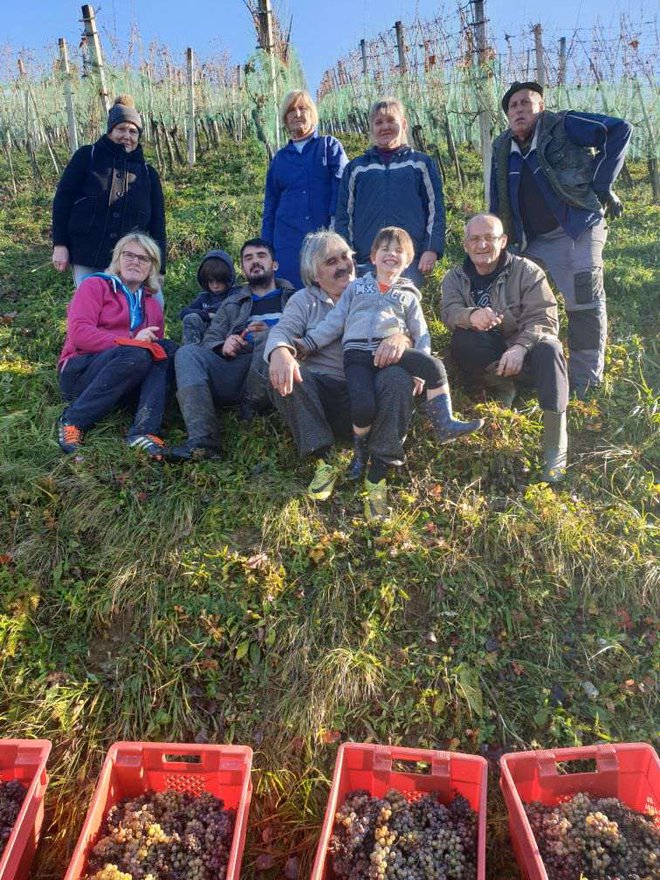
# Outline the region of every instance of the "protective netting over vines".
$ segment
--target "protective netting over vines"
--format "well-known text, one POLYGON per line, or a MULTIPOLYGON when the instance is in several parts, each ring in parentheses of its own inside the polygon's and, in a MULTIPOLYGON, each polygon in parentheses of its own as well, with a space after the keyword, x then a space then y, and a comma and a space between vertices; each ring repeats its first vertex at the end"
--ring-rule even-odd
MULTIPOLYGON (((70 89, 79 143, 90 143, 105 129, 106 116, 100 96, 99 78, 92 64, 83 57, 72 64, 70 76, 64 75, 56 58, 45 67, 23 65, 25 74, 0 85, 0 138, 5 145, 29 141, 33 145, 67 140, 66 89, 70 89)), ((273 149, 277 142, 275 94, 280 98, 290 90, 304 85, 304 76, 294 51, 289 51, 286 65, 275 58, 276 93, 273 89, 271 63, 265 52, 258 51, 243 65, 231 65, 227 58, 194 63, 194 92, 196 125, 207 129, 217 127, 238 137, 255 133, 273 149)), ((186 63, 175 64, 167 49, 154 47, 148 60, 135 67, 131 63, 104 66, 106 88, 110 101, 120 93, 131 93, 142 116, 147 141, 153 138, 155 128, 165 127, 174 134, 186 135, 188 123, 188 92, 186 63)))
POLYGON ((630 152, 632 158, 657 158, 660 129, 660 103, 656 73, 660 47, 655 20, 642 16, 633 23, 623 16, 618 29, 577 30, 565 39, 544 33, 540 26, 517 35, 499 35, 497 49, 491 36, 485 45, 477 46, 476 25, 467 15, 472 6, 459 8, 456 14, 400 25, 362 42, 358 48, 325 72, 318 94, 321 124, 326 130, 367 132, 367 111, 372 101, 389 93, 401 98, 406 106, 411 126, 420 125, 423 137, 432 141, 451 139, 456 143, 480 143, 479 114, 489 110, 493 136, 507 124, 499 100, 512 81, 544 78, 546 91, 546 107, 559 109, 568 107, 624 117, 636 125, 630 152))

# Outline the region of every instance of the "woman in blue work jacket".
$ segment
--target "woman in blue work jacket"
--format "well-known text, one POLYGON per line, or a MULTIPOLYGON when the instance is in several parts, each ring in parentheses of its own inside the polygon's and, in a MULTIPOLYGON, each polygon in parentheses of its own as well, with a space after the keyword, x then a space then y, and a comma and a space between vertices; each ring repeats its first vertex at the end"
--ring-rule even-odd
POLYGON ((269 168, 266 181, 261 237, 273 244, 279 266, 278 275, 290 281, 296 290, 304 286, 300 277, 299 256, 302 243, 306 233, 329 227, 334 217, 341 175, 348 160, 341 143, 331 135, 322 136, 317 133, 318 115, 317 108, 306 90, 293 90, 286 95, 280 107, 280 120, 290 136, 289 142, 275 154, 269 168))

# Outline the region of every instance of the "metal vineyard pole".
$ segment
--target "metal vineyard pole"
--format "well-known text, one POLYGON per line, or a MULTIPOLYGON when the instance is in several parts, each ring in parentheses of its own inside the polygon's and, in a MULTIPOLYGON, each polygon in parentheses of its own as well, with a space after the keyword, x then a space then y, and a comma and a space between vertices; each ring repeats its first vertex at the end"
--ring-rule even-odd
POLYGON ((72 155, 78 148, 78 141, 72 91, 67 44, 65 38, 59 38, 58 41, 60 56, 60 66, 63 74, 65 103, 67 115, 67 124, 69 148, 72 155))
POLYGON ((93 66, 99 78, 99 95, 103 112, 107 114, 110 108, 109 96, 105 81, 105 74, 100 41, 96 26, 94 8, 90 5, 82 5, 82 10, 83 20, 85 33, 91 46, 93 66))
MULTIPOLYGON (((478 84, 481 77, 487 77, 488 53, 485 8, 485 0, 471 0, 474 10, 473 26, 476 34, 476 44, 479 75, 478 84)), ((486 106, 479 111, 479 122, 481 149, 483 168, 483 176, 485 199, 487 203, 489 198, 491 169, 492 147, 491 136, 491 112, 486 106)), ((479 87, 479 91, 482 95, 486 93, 486 89, 479 87)))
POLYGON ((195 164, 196 158, 195 106, 194 83, 194 54, 192 48, 187 48, 186 52, 187 72, 188 115, 188 164, 191 166, 195 164))

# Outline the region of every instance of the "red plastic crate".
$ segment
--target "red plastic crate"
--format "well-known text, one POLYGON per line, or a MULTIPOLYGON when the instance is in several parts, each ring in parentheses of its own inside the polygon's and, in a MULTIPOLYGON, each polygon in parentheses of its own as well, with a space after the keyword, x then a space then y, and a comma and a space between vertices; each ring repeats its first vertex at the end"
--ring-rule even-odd
POLYGON ((26 880, 38 843, 44 812, 44 795, 48 779, 45 767, 51 748, 50 740, 30 740, 2 739, 0 743, 0 781, 5 782, 17 779, 28 789, 10 836, 0 858, 0 880, 26 880))
POLYGON ((251 773, 252 749, 246 746, 129 742, 117 742, 109 749, 97 783, 85 821, 64 880, 79 880, 84 876, 90 851, 96 842, 106 813, 120 800, 136 797, 149 790, 158 792, 170 790, 185 791, 194 794, 209 792, 224 801, 225 808, 236 809, 235 826, 225 880, 238 880, 247 827, 247 816, 252 792, 251 773))
POLYGON ((607 744, 573 748, 505 754, 501 759, 500 785, 504 795, 509 815, 509 827, 517 862, 526 880, 549 880, 522 804, 537 801, 552 807, 579 792, 584 792, 597 797, 615 797, 634 810, 641 812, 660 808, 660 763, 654 749, 647 743, 607 744), (556 764, 578 760, 595 760, 595 772, 560 773, 556 764))
POLYGON ((485 880, 486 806, 487 784, 487 762, 481 757, 458 753, 370 744, 345 743, 340 745, 320 839, 310 880, 331 880, 334 876, 328 850, 337 811, 351 791, 362 789, 379 798, 394 789, 406 794, 433 793, 445 804, 449 803, 457 793, 464 796, 478 815, 477 864, 477 880, 485 880), (415 765, 422 762, 429 767, 427 773, 416 770, 415 765))

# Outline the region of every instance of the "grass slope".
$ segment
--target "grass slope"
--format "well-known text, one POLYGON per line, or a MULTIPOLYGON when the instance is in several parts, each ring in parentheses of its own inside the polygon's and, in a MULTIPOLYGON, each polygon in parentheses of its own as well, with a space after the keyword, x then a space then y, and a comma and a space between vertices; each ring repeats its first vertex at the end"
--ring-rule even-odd
MULTIPOLYGON (((7 165, 0 165, 0 423, 0 728, 3 736, 52 738, 46 829, 33 876, 60 878, 77 836, 104 752, 118 738, 248 743, 256 749, 255 792, 243 876, 253 877, 259 855, 272 854, 275 864, 263 877, 280 877, 289 856, 298 856, 301 877, 308 873, 339 739, 367 740, 483 753, 495 763, 502 750, 650 738, 653 732, 657 572, 652 542, 657 401, 652 390, 652 324, 656 319, 658 213, 641 181, 623 195, 627 213, 612 228, 607 271, 612 333, 605 386, 589 403, 570 403, 571 466, 569 481, 557 492, 539 483, 540 412, 530 399, 513 413, 454 394, 462 415, 483 414, 485 431, 458 445, 436 449, 421 415, 414 419, 408 464, 392 482, 393 519, 378 528, 363 521, 359 494, 345 483, 330 503, 312 505, 302 495, 310 467, 298 464, 291 439, 274 414, 247 428, 227 413, 224 461, 178 469, 137 460, 120 442, 127 418, 111 418, 90 432, 82 458, 63 457, 55 441, 54 423, 61 409, 55 374, 71 281, 49 268, 49 205, 54 182, 42 161, 40 181, 15 157, 18 194, 10 193, 7 165)), ((178 337, 177 309, 194 294, 196 262, 210 245, 236 252, 243 239, 258 230, 265 162, 258 144, 227 145, 164 183, 170 221, 171 259, 166 285, 170 336, 178 337)), ((476 158, 466 154, 474 169, 470 189, 457 193, 448 182, 449 252, 424 295, 437 350, 443 352, 448 338, 438 319, 439 277, 460 255, 461 223, 478 206, 476 158)), ((491 774, 489 877, 512 877, 505 815, 491 774)), ((165 430, 169 439, 182 439, 182 424, 173 407, 165 430)))

